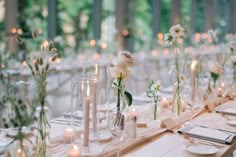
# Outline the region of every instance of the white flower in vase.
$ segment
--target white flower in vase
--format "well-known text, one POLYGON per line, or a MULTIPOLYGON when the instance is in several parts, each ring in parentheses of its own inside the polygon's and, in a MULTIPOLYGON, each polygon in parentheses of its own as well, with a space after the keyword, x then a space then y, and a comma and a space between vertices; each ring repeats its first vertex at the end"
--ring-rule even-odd
MULTIPOLYGON (((176 77, 176 87, 177 87, 173 95, 172 103, 173 105, 173 111, 176 105, 177 109, 177 114, 180 115, 181 107, 182 102, 181 104, 180 86, 181 80, 180 76, 181 72, 184 72, 184 68, 183 69, 180 69, 179 58, 179 54, 178 50, 179 50, 177 46, 178 44, 177 39, 182 38, 184 37, 185 33, 185 29, 179 24, 172 26, 169 31, 169 32, 165 34, 165 38, 164 39, 165 41, 173 46, 174 56, 175 69, 176 77)), ((184 62, 184 66, 182 67, 185 67, 185 63, 184 62)), ((186 61, 186 58, 185 59, 186 61)))
POLYGON ((180 38, 184 36, 185 32, 184 28, 179 24, 172 26, 169 31, 171 35, 175 38, 180 38))
POLYGON ((149 97, 153 98, 154 107, 153 112, 153 117, 155 121, 157 118, 157 105, 159 100, 160 92, 162 86, 161 85, 161 81, 156 81, 155 83, 152 81, 151 81, 148 86, 147 92, 146 92, 148 97, 149 97))
POLYGON ((121 106, 122 97, 125 98, 125 101, 128 106, 132 105, 132 96, 126 89, 126 85, 125 85, 123 80, 127 79, 129 77, 130 73, 129 67, 133 66, 135 65, 134 60, 130 52, 126 51, 120 51, 117 57, 113 59, 113 63, 114 67, 110 70, 112 76, 115 80, 113 82, 113 86, 116 88, 117 92, 117 109, 116 118, 114 124, 114 126, 116 126, 120 127, 121 113, 124 108, 125 105, 121 106))
POLYGON ((166 44, 172 44, 174 40, 174 38, 170 33, 166 33, 164 36, 164 40, 166 44))
POLYGON ((236 55, 236 42, 234 41, 230 42, 227 44, 228 53, 229 51, 232 55, 236 55))
POLYGON ((117 57, 119 62, 120 62, 124 63, 127 67, 131 67, 135 65, 134 59, 130 52, 126 51, 119 51, 118 53, 118 57, 117 57))
POLYGON ((214 62, 210 62, 209 67, 212 80, 213 78, 214 84, 214 88, 215 86, 216 80, 218 79, 220 75, 223 71, 222 66, 218 63, 216 62, 212 63, 214 62))
POLYGON ((209 34, 207 35, 216 41, 218 41, 218 36, 219 32, 216 30, 210 29, 211 30, 208 30, 207 34, 209 34))
POLYGON ((161 86, 161 81, 158 81, 154 83, 151 85, 151 90, 154 94, 152 95, 156 96, 160 94, 157 94, 160 92, 161 86))
POLYGON ((111 69, 111 74, 113 78, 118 79, 118 78, 123 79, 127 79, 130 73, 130 72, 127 67, 126 64, 125 64, 122 62, 119 63, 115 66, 112 68, 111 69))

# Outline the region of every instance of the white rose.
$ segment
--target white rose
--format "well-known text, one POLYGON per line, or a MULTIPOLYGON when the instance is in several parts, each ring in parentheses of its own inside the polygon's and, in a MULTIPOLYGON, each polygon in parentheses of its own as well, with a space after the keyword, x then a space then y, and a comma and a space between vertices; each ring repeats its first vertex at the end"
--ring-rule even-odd
POLYGON ((236 55, 232 56, 231 57, 231 61, 232 63, 236 63, 236 55))
POLYGON ((233 54, 236 54, 236 42, 230 42, 227 44, 228 50, 229 52, 233 54))
POLYGON ((165 35, 164 33, 164 40, 166 44, 172 44, 173 40, 174 42, 174 38, 170 33, 166 33, 165 35))
POLYGON ((112 77, 116 79, 119 78, 126 79, 129 75, 130 72, 129 71, 126 65, 127 64, 125 64, 121 62, 121 63, 118 64, 112 68, 111 69, 111 73, 112 77))
POLYGON ((126 66, 130 67, 135 65, 133 56, 132 56, 130 52, 126 51, 121 51, 119 52, 118 53, 118 62, 124 62, 122 63, 126 64, 126 66))
POLYGON ((210 70, 212 73, 219 74, 223 72, 222 67, 217 63, 211 63, 210 66, 210 70))
POLYGON ((152 83, 151 90, 154 91, 160 91, 161 87, 161 83, 162 82, 159 81, 155 82, 153 85, 152 83))

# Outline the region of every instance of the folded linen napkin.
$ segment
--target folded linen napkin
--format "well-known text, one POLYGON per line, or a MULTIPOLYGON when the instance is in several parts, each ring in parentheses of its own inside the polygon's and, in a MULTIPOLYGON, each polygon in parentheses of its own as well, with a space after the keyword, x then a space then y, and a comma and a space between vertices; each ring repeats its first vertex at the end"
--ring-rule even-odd
POLYGON ((166 128, 167 130, 175 132, 176 130, 177 129, 187 122, 201 114, 201 113, 206 111, 205 110, 204 108, 200 108, 198 109, 197 109, 193 111, 188 111, 184 113, 178 117, 169 117, 162 120, 160 126, 162 128, 166 128))

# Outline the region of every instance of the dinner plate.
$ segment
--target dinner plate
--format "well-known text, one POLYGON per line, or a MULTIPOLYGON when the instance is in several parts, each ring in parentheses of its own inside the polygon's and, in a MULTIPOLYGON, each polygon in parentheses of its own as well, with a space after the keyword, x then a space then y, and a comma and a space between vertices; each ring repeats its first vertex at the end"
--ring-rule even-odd
MULTIPOLYGON (((19 130, 17 129, 19 128, 9 128, 7 131, 7 136, 12 137, 17 136, 19 130)), ((30 128, 23 127, 22 129, 22 133, 25 135, 27 135, 31 133, 32 133, 30 129, 30 128)))
POLYGON ((188 146, 187 149, 188 151, 195 154, 204 155, 208 155, 217 153, 218 149, 216 147, 203 145, 191 145, 193 146, 188 146))
POLYGON ((234 126, 236 126, 236 120, 229 120, 225 122, 228 124, 234 126))

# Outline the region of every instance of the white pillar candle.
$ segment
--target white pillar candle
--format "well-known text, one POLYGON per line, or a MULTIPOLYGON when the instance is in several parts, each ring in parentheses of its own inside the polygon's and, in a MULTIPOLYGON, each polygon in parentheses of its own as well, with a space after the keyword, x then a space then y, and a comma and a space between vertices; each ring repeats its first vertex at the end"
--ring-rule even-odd
POLYGON ((97 86, 98 72, 98 66, 96 63, 95 67, 94 82, 94 89, 93 93, 94 95, 93 110, 93 132, 97 132, 97 86))
POLYGON ((84 146, 88 146, 89 144, 89 125, 90 109, 90 95, 89 82, 87 82, 87 89, 85 101, 85 109, 84 124, 84 130, 83 135, 84 133, 83 144, 84 146))
POLYGON ((69 149, 68 156, 69 157, 80 157, 80 151, 76 145, 73 145, 72 149, 70 151, 69 149))
POLYGON ((69 143, 71 143, 74 137, 74 130, 71 128, 69 128, 65 130, 63 136, 64 142, 68 144, 69 143))
POLYGON ((194 60, 191 65, 191 99, 192 103, 194 103, 195 95, 195 90, 196 86, 195 88, 196 84, 195 82, 196 76, 196 68, 197 62, 198 61, 194 60))

